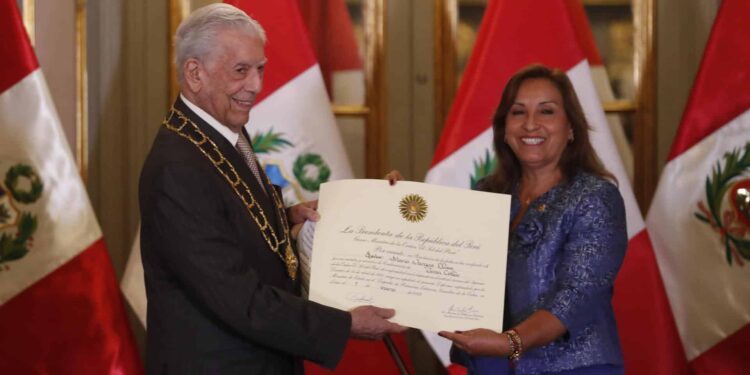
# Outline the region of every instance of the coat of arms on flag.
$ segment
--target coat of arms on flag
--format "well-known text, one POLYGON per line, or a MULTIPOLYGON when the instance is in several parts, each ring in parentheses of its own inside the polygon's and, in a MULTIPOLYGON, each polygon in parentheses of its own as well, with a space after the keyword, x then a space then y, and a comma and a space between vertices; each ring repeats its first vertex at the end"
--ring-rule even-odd
POLYGON ((131 333, 116 282, 116 277, 95 214, 71 152, 41 69, 22 23, 15 0, 0 0, 0 70, 0 198, 0 333, 0 374, 142 374, 139 354, 131 333))
POLYGON ((742 267, 750 258, 750 111, 750 46, 747 42, 750 28, 746 15, 750 13, 750 2, 743 0, 723 0, 714 22, 692 90, 649 211, 648 226, 674 320, 690 372, 697 374, 745 374, 750 366, 750 358, 747 354, 750 341, 750 289, 748 267, 742 267))
POLYGON ((330 168, 321 155, 313 152, 301 153, 294 158, 292 172, 293 178, 285 168, 283 160, 272 160, 273 154, 287 148, 294 150, 296 145, 286 138, 283 133, 275 132, 272 127, 266 133, 260 132, 252 135, 252 142, 255 153, 262 156, 262 164, 265 172, 273 184, 280 187, 287 203, 294 203, 306 200, 302 189, 309 194, 318 192, 321 184, 328 181, 331 175, 330 168))
POLYGON ((699 212, 694 213, 698 219, 708 224, 720 234, 722 243, 725 248, 725 255, 727 263, 731 266, 735 263, 740 266, 744 266, 744 261, 750 261, 750 178, 744 175, 750 170, 750 143, 746 143, 744 150, 736 149, 724 155, 724 166, 718 161, 710 176, 706 178, 705 187, 705 200, 698 203, 699 212))
POLYGON ((29 165, 20 163, 7 167, 3 167, 4 163, 0 162, 0 172, 7 170, 2 181, 0 181, 0 271, 10 269, 9 262, 21 259, 28 253, 32 245, 33 235, 37 228, 37 217, 31 211, 27 211, 31 205, 39 199, 43 191, 43 184, 35 170, 29 165))
POLYGON ((492 171, 496 169, 497 165, 497 158, 494 153, 491 149, 487 148, 483 156, 473 162, 473 172, 470 177, 470 188, 473 190, 477 188, 477 184, 485 177, 492 173, 492 171))

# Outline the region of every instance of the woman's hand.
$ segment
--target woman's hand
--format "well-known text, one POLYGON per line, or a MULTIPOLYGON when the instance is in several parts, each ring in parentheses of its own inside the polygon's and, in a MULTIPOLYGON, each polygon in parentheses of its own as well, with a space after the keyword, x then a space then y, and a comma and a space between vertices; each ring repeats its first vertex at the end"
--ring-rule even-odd
POLYGON ((392 170, 386 174, 384 178, 388 180, 390 185, 395 185, 396 181, 403 180, 404 180, 404 178, 398 170, 392 170))
POLYGON ((437 334, 452 341, 455 346, 471 355, 480 356, 508 356, 510 353, 510 343, 508 337, 504 335, 488 329, 475 329, 467 331, 455 332, 442 331, 437 334))
MULTIPOLYGON (((442 330, 439 335, 453 341, 455 346, 471 355, 488 356, 501 356, 506 357, 511 354, 511 345, 509 336, 487 329, 475 329, 467 331, 453 333, 442 330)), ((513 328, 520 339, 520 348, 522 352, 547 344, 564 334, 567 330, 560 320, 547 310, 539 309, 521 323, 513 328)))

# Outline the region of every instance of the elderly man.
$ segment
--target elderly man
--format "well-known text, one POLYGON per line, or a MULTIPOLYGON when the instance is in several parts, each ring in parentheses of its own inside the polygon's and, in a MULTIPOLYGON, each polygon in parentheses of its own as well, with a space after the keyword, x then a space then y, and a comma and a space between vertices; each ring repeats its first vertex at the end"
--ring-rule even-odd
POLYGON ((139 189, 142 224, 141 245, 148 299, 148 335, 146 365, 149 374, 301 374, 303 357, 333 369, 341 357, 348 336, 376 339, 386 333, 403 331, 403 327, 388 321, 395 311, 364 305, 347 313, 299 298, 298 260, 291 244, 289 227, 308 219, 318 219, 312 204, 304 204, 285 209, 279 191, 270 182, 259 167, 243 127, 262 84, 266 58, 264 52, 265 34, 260 25, 240 10, 225 4, 215 4, 197 10, 179 26, 175 40, 176 60, 182 91, 160 128, 142 171, 139 189))

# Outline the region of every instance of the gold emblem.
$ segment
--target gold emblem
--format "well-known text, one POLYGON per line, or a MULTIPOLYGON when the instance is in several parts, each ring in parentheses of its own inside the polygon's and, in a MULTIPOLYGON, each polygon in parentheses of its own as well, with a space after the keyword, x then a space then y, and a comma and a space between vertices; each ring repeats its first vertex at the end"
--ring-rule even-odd
POLYGON ((411 222, 418 222, 424 219, 427 213, 428 206, 425 200, 420 195, 414 194, 409 194, 400 201, 399 208, 401 215, 407 220, 411 222))
POLYGON ((296 280, 296 275, 298 266, 298 262, 297 258, 294 253, 291 245, 287 245, 285 252, 285 260, 287 271, 289 275, 292 280, 296 280))

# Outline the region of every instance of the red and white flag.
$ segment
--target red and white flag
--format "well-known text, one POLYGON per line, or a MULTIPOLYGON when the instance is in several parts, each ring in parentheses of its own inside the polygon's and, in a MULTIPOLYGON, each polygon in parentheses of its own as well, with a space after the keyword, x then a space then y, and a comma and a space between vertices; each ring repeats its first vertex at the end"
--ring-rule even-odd
POLYGON ((253 139, 254 148, 273 183, 282 187, 286 202, 292 203, 316 198, 320 184, 326 181, 352 177, 351 169, 333 115, 329 98, 296 1, 286 0, 272 2, 257 0, 235 0, 226 2, 238 7, 260 22, 266 32, 268 40, 265 51, 269 62, 265 75, 263 88, 251 113, 247 130, 253 139))
POLYGON ((695 374, 747 374, 750 370, 750 257, 750 43, 750 23, 746 20, 750 12, 750 3, 746 0, 724 0, 715 21, 694 86, 650 209, 647 222, 663 279, 686 356, 695 374))
MULTIPOLYGON (((588 63, 569 10, 570 3, 565 0, 495 0, 488 3, 477 40, 426 180, 431 183, 469 188, 493 170, 496 163, 492 143, 491 120, 505 85, 512 74, 530 63, 540 63, 566 71, 573 84, 592 130, 590 134, 591 141, 604 165, 618 178, 620 190, 626 206, 629 248, 615 287, 614 304, 625 360, 626 372, 636 374, 678 373, 686 367, 645 226, 597 95, 588 63), (648 342, 644 345, 644 332, 647 332, 648 342)), ((428 338, 446 366, 448 342, 430 333, 428 338)))
POLYGON ((0 0, 0 86, 0 349, 0 374, 139 374, 143 371, 127 320, 115 277, 100 229, 61 126, 42 73, 24 29, 14 0, 0 0))

